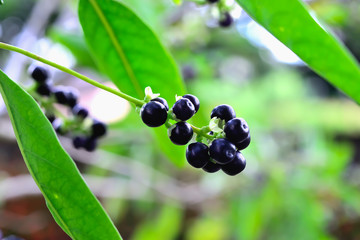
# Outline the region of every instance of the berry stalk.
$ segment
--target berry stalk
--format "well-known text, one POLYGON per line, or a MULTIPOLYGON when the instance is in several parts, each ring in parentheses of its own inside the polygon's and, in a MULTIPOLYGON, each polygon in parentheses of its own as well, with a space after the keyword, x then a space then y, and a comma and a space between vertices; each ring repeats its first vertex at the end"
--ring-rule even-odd
POLYGON ((145 102, 143 101, 128 95, 122 92, 109 87, 99 83, 98 82, 83 75, 77 72, 60 65, 48 60, 41 57, 25 50, 2 42, 0 42, 0 48, 16 52, 24 55, 33 59, 44 63, 60 70, 76 77, 94 86, 102 89, 118 96, 130 102, 135 104, 137 106, 141 107, 145 102))
MULTIPOLYGON (((145 103, 145 101, 137 99, 122 92, 109 87, 102 84, 73 70, 70 69, 63 66, 41 57, 37 55, 20 48, 1 42, 0 43, 0 49, 3 49, 16 52, 43 63, 58 69, 61 71, 65 72, 78 78, 94 86, 109 92, 118 96, 134 104, 138 107, 142 107, 145 103)), ((211 140, 215 138, 207 134, 200 128, 196 127, 192 125, 191 126, 196 134, 204 137, 211 140)), ((171 127, 171 124, 167 122, 167 128, 171 127)))

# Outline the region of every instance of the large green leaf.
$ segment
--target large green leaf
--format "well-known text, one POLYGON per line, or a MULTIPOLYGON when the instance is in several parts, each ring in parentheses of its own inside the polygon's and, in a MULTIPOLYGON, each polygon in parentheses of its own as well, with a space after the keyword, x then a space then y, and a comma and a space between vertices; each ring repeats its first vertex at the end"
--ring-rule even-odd
POLYGON ((278 39, 288 47, 315 71, 356 101, 360 104, 360 69, 358 63, 343 45, 328 30, 312 17, 304 4, 301 0, 236 0, 252 18, 264 27, 278 39))
POLYGON ((79 18, 84 32, 85 38, 96 60, 103 72, 109 76, 119 89, 135 97, 144 98, 144 88, 150 85, 155 92, 160 92, 162 97, 174 101, 175 94, 182 94, 186 91, 177 68, 172 58, 162 45, 151 29, 136 15, 127 7, 123 4, 117 1, 111 0, 80 0, 79 7, 79 18))
MULTIPOLYGON (((116 85, 123 92, 142 99, 144 96, 144 88, 150 85, 155 93, 160 93, 163 98, 167 99, 170 105, 175 101, 175 94, 181 95, 185 94, 185 87, 173 59, 165 49, 151 29, 134 13, 126 6, 122 3, 112 0, 80 0, 79 5, 79 18, 84 32, 85 38, 94 57, 100 68, 116 85)), ((182 146, 174 146, 168 138, 165 128, 159 128, 154 131, 158 144, 162 150, 176 165, 180 166, 184 165, 185 161, 184 153, 186 149, 182 146)))
POLYGON ((54 218, 63 229, 71 238, 79 240, 100 239, 121 239, 120 235, 96 198, 91 192, 84 181, 70 156, 64 151, 60 144, 52 127, 33 98, 12 81, 0 70, 0 92, 5 102, 11 119, 18 143, 26 164, 30 172, 42 193, 54 218))

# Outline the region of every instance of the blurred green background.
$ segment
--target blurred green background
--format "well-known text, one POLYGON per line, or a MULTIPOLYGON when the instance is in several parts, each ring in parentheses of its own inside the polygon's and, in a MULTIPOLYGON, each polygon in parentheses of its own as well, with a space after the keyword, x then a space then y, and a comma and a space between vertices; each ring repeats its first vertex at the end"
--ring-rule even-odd
MULTIPOLYGON (((243 173, 234 177, 227 176, 221 172, 209 174, 185 164, 184 147, 170 145, 180 166, 175 166, 161 150, 151 131, 144 126, 134 110, 123 102, 114 105, 90 86, 52 69, 52 81, 56 84, 73 85, 81 91, 82 102, 87 103, 94 116, 110 123, 110 134, 102 141, 100 150, 91 154, 73 149, 69 139, 61 138, 62 143, 74 159, 94 193, 99 197, 124 239, 143 240, 163 239, 192 240, 262 239, 266 240, 299 239, 360 239, 360 110, 358 106, 309 69, 298 59, 254 22, 238 7, 234 7, 232 14, 237 18, 235 24, 229 29, 216 28, 216 15, 212 9, 185 2, 178 7, 169 0, 149 1, 124 1, 146 22, 151 26, 174 57, 180 69, 189 92, 200 98, 201 108, 193 121, 198 127, 208 124, 212 108, 220 104, 231 104, 239 116, 246 119, 251 129, 252 143, 243 153, 247 160, 247 167, 243 173), (107 116, 106 112, 118 112, 118 116, 107 116)), ((90 57, 77 20, 76 2, 55 0, 13 0, 0 7, 0 41, 14 44, 58 62, 104 82, 108 81, 98 70, 90 57)), ((9 125, 6 111, 0 104, 0 228, 4 235, 12 234, 28 239, 69 239, 53 221, 22 160, 9 125)), ((316 0, 307 2, 321 21, 328 25, 350 50, 356 58, 360 60, 360 3, 356 0, 316 0)), ((33 62, 16 54, 0 51, 0 65, 13 79, 26 85, 30 82, 26 69, 33 62)))

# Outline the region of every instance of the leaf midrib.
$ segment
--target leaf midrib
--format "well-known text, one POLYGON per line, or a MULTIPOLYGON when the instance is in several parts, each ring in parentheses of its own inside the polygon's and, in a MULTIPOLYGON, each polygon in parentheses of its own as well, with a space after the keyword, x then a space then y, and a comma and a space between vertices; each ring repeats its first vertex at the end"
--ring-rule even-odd
POLYGON ((102 10, 96 1, 97 0, 89 0, 90 4, 91 4, 104 27, 111 41, 114 46, 116 51, 120 58, 124 66, 126 73, 131 81, 139 97, 143 97, 143 91, 126 56, 122 47, 115 34, 115 33, 106 17, 103 12, 102 10))

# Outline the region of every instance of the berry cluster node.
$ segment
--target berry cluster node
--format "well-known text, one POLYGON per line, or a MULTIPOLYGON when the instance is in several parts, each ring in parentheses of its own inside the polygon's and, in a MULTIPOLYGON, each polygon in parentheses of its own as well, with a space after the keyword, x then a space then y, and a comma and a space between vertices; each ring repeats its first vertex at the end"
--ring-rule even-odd
POLYGON ((107 129, 106 124, 94 119, 89 119, 89 111, 78 103, 79 92, 75 89, 71 87, 59 86, 52 86, 49 82, 49 74, 47 69, 41 66, 35 66, 30 71, 30 75, 35 81, 34 92, 30 89, 29 91, 45 110, 45 114, 50 122, 51 122, 54 129, 58 134, 72 137, 73 145, 77 150, 82 148, 88 151, 94 151, 96 148, 98 139, 106 135, 107 129), (65 116, 57 109, 56 104, 62 105, 68 108, 68 114, 65 116))
POLYGON ((146 91, 151 94, 147 94, 145 98, 145 104, 141 107, 140 114, 142 120, 148 127, 158 127, 164 124, 168 129, 168 135, 171 141, 177 145, 185 145, 196 138, 196 141, 189 144, 186 151, 186 158, 189 164, 196 168, 201 168, 205 171, 211 173, 219 171, 221 169, 227 174, 232 176, 242 172, 245 168, 247 162, 240 151, 244 149, 249 145, 251 140, 249 128, 247 122, 241 118, 236 118, 236 114, 233 108, 228 105, 220 105, 215 107, 210 114, 211 119, 208 126, 199 129, 186 122, 199 110, 200 102, 196 96, 189 94, 180 97, 176 97, 176 101, 173 106, 169 108, 167 101, 157 95, 153 98, 148 98, 152 93, 148 86, 146 91), (176 121, 172 125, 170 121, 176 121))

